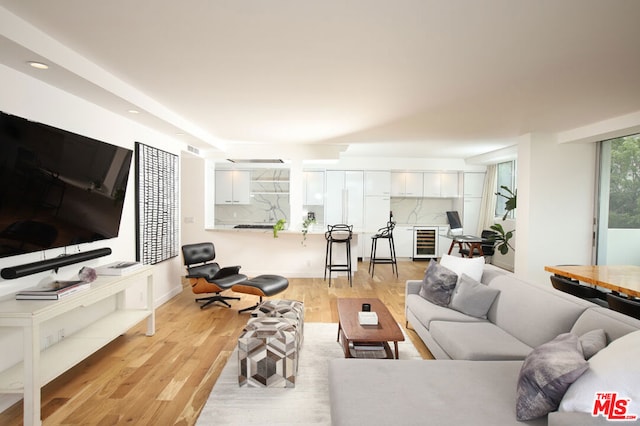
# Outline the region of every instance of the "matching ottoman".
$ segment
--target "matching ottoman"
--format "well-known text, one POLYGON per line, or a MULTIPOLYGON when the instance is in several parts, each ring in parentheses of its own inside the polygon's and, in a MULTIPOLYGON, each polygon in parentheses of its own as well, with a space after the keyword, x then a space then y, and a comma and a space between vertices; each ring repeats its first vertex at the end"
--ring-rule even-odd
POLYGON ((287 388, 295 387, 295 382, 298 366, 298 357, 302 342, 302 330, 304 318, 304 310, 301 302, 272 300, 264 302, 265 306, 261 311, 261 304, 257 307, 238 340, 238 378, 240 387, 274 387, 283 385, 287 388))

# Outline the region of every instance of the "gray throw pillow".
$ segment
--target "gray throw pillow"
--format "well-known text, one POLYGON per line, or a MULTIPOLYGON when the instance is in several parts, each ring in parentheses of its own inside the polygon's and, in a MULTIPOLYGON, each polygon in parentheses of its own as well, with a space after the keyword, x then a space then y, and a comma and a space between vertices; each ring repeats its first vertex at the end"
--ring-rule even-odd
POLYGON ((458 278, 456 274, 448 269, 431 260, 425 274, 419 295, 431 302, 437 305, 444 306, 448 306, 458 278))
POLYGON ((530 420, 543 416, 557 409, 565 393, 571 384, 581 376, 588 368, 589 364, 585 359, 577 336, 570 333, 563 333, 551 341, 541 345, 533 350, 525 359, 520 372, 517 387, 516 415, 519 421, 530 420))
POLYGON ((449 307, 456 310, 471 316, 484 319, 487 319, 487 313, 500 291, 489 287, 474 280, 465 274, 462 274, 453 293, 449 307))
POLYGON ((585 359, 588 360, 594 355, 602 349, 606 347, 607 343, 606 335, 603 329, 595 329, 584 334, 579 337, 579 340, 585 359))

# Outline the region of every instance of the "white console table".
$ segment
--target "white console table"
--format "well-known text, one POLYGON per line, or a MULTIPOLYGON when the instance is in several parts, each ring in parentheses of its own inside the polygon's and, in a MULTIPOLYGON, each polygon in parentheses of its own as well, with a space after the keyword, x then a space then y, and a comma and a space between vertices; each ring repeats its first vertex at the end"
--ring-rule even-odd
POLYGON ((40 425, 41 387, 48 383, 143 320, 147 318, 147 337, 155 334, 155 318, 153 288, 153 266, 146 266, 124 276, 100 276, 91 284, 91 288, 75 293, 57 301, 8 299, 0 301, 0 327, 19 327, 23 329, 24 343, 24 361, 12 367, 0 372, 0 393, 12 393, 23 394, 24 416, 24 425, 40 425), (115 297, 115 307, 114 311, 61 340, 57 343, 41 350, 40 325, 54 318, 81 307, 87 307, 110 297, 115 297), (125 293, 126 289, 146 280, 146 307, 141 309, 133 309, 125 307, 125 293))

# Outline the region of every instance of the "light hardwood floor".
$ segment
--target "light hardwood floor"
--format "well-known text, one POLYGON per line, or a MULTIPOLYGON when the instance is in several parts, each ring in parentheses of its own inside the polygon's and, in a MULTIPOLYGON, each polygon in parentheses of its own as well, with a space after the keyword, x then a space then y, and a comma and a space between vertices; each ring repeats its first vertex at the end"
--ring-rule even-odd
MULTIPOLYGON (((190 425, 194 424, 217 378, 234 348, 239 334, 249 315, 236 312, 256 302, 257 297, 242 295, 242 300, 232 302, 232 308, 213 306, 200 310, 189 287, 185 286, 180 294, 158 308, 156 312, 156 334, 152 337, 144 336, 145 324, 141 323, 43 388, 42 393, 42 417, 44 425, 109 425, 124 424, 147 425, 190 425)), ((275 297, 304 301, 306 322, 337 322, 336 299, 340 297, 377 297, 383 301, 400 324, 404 327, 404 289, 406 279, 422 279, 427 262, 400 261, 399 266, 399 279, 394 276, 389 265, 377 265, 373 277, 367 273, 368 262, 360 262, 351 289, 345 277, 333 277, 331 287, 321 279, 290 279, 289 289, 275 297)), ((22 401, 0 414, 0 425, 22 425, 22 401)), ((433 357, 414 332, 410 329, 405 331, 425 360, 433 357)))

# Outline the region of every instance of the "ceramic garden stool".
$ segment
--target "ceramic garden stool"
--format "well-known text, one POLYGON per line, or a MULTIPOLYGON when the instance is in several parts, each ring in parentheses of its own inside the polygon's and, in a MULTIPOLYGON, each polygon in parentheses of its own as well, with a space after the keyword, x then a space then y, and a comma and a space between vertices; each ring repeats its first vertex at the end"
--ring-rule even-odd
POLYGON ((257 317, 249 320, 243 332, 238 339, 238 379, 240 387, 278 387, 283 386, 287 388, 295 387, 295 381, 298 365, 298 330, 293 320, 288 318, 268 317, 257 317))

